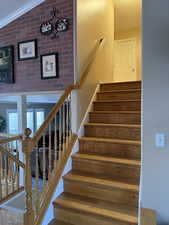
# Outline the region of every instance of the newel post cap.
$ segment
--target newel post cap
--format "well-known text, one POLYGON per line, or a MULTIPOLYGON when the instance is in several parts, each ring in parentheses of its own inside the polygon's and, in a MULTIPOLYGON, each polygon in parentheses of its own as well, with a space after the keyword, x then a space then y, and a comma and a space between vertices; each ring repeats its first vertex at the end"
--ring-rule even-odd
POLYGON ((31 134, 32 134, 32 132, 30 128, 26 128, 24 131, 24 135, 26 139, 29 139, 31 134))
POLYGON ((24 153, 28 152, 32 152, 32 140, 30 136, 32 132, 30 128, 26 128, 24 131, 24 133, 23 146, 22 146, 23 148, 23 152, 26 152, 24 153))

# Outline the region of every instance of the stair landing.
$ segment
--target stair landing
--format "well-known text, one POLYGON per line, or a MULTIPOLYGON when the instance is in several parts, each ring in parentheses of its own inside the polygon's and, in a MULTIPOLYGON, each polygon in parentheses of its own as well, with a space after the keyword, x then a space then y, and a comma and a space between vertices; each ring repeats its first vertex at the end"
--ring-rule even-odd
POLYGON ((22 215, 15 213, 12 212, 5 209, 0 208, 0 225, 23 225, 23 215, 22 215))

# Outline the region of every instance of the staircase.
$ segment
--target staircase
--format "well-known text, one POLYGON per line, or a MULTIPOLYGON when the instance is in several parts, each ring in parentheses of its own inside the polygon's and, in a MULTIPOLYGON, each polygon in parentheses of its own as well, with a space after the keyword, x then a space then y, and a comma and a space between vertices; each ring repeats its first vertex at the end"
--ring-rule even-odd
POLYGON ((102 84, 99 93, 97 93, 97 99, 93 104, 93 111, 89 115, 89 122, 84 126, 85 130, 85 135, 79 139, 79 152, 72 156, 73 164, 72 172, 64 176, 64 192, 53 202, 55 215, 55 219, 49 224, 52 225, 114 225, 138 225, 138 203, 139 191, 140 169, 140 151, 141 111, 141 82, 125 82, 123 83, 102 84))

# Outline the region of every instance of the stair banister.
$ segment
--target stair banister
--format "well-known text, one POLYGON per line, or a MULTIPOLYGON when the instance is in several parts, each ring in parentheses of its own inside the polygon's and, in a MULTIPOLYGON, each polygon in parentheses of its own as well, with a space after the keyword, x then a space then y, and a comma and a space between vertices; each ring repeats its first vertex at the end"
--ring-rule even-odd
MULTIPOLYGON (((71 94, 73 90, 77 90, 82 88, 85 81, 97 55, 100 48, 105 40, 102 38, 96 42, 96 44, 92 50, 83 68, 82 68, 80 81, 75 85, 70 85, 65 91, 58 102, 49 114, 44 122, 32 138, 30 137, 31 131, 30 129, 26 129, 23 135, 18 135, 18 136, 0 133, 0 165, 1 163, 0 174, 2 179, 2 155, 11 162, 16 165, 17 175, 16 181, 17 185, 17 191, 23 189, 23 188, 19 186, 19 172, 20 168, 25 169, 25 181, 26 203, 26 212, 24 215, 24 225, 40 225, 50 202, 53 194, 60 179, 67 161, 70 156, 73 145, 77 139, 77 135, 72 133, 71 124, 71 94), (30 164, 32 155, 35 152, 35 162, 34 162, 36 169, 34 176, 35 176, 35 183, 33 188, 32 183, 32 169, 30 164), (22 150, 25 156, 25 161, 21 162, 19 159, 18 142, 22 142, 22 150), (36 191, 37 199, 32 199, 33 191, 36 191), (39 187, 39 182, 40 178, 43 182, 42 187, 39 187), (15 143, 17 150, 12 147, 13 143, 15 143), (39 164, 40 158, 44 165, 39 164)), ((11 169, 6 167, 5 176, 6 186, 8 190, 8 171, 11 169)), ((7 191, 4 200, 13 196, 7 191)), ((2 186, 0 182, 0 196, 2 193, 2 186)), ((12 195, 17 192, 13 187, 12 195)), ((14 187, 14 180, 12 184, 14 187)))
MULTIPOLYGON (((71 108, 70 104, 71 98, 71 94, 73 90, 81 89, 87 77, 91 67, 103 42, 104 39, 100 39, 96 44, 94 48, 91 52, 91 56, 86 64, 83 69, 81 78, 79 82, 75 85, 70 85, 65 91, 58 102, 53 108, 49 114, 44 122, 32 138, 30 138, 28 134, 24 141, 24 150, 26 161, 25 187, 26 195, 26 211, 24 219, 24 225, 40 225, 42 222, 45 213, 47 209, 57 185, 58 184, 64 169, 67 161, 70 156, 72 147, 77 139, 77 134, 72 134, 71 123, 71 108), (35 165, 36 163, 35 186, 35 190, 37 193, 38 198, 35 203, 35 206, 32 202, 32 188, 31 171, 29 166, 30 160, 30 156, 32 151, 34 151, 36 156, 35 165), (43 166, 43 171, 41 171, 41 178, 43 181, 43 187, 41 191, 39 189, 39 178, 40 174, 39 168, 43 166), (38 165, 38 157, 41 157, 43 160, 43 165, 38 165), (46 154, 49 156, 46 159, 46 154), (52 160, 54 157, 54 163, 52 160), (57 121, 59 117, 59 122, 57 121)), ((25 132, 29 133, 27 129, 25 132)))
POLYGON ((2 203, 8 200, 20 192, 24 190, 20 182, 20 171, 25 169, 25 164, 19 160, 19 149, 20 143, 22 140, 21 135, 18 136, 2 134, 0 136, 4 138, 0 140, 0 203, 2 203))

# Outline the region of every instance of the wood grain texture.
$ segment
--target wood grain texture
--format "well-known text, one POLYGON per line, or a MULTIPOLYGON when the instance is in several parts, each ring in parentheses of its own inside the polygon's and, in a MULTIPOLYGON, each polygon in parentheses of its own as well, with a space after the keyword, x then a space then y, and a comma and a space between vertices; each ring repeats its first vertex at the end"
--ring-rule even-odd
POLYGON ((149 224, 153 225, 156 225, 157 223, 157 218, 156 211, 151 209, 142 208, 141 211, 141 225, 151 225, 149 224))
POLYGON ((84 129, 85 127, 85 136, 88 137, 93 137, 108 138, 117 139, 134 140, 140 140, 141 136, 141 132, 140 125, 121 124, 107 124, 91 123, 87 123, 89 124, 85 124, 84 129))
POLYGON ((55 216, 59 220, 69 223, 75 224, 88 225, 138 225, 138 205, 139 191, 140 169, 140 151, 141 143, 140 139, 141 127, 141 98, 141 82, 122 82, 124 83, 104 84, 101 85, 97 101, 93 103, 93 111, 89 116, 89 122, 84 127, 86 136, 79 138, 79 152, 72 156, 73 166, 71 172, 64 176, 64 193, 54 201, 55 216))
POLYGON ((104 100, 102 101, 95 101, 93 105, 94 111, 117 111, 115 110, 120 111, 128 111, 126 110, 133 111, 137 111, 141 110, 141 104, 140 100, 118 100, 114 101, 108 100, 104 100))
POLYGON ((94 176, 87 177, 89 176, 82 175, 82 172, 80 175, 71 173, 64 177, 65 185, 65 192, 67 193, 74 194, 74 196, 77 192, 80 196, 82 196, 86 198, 89 197, 94 200, 97 195, 97 199, 103 201, 107 201, 111 203, 118 203, 137 207, 138 195, 138 185, 127 184, 125 183, 109 180, 101 179, 98 177, 94 176))
POLYGON ((133 89, 140 89, 141 87, 141 81, 134 81, 132 82, 123 82, 109 83, 105 83, 101 84, 100 91, 105 91, 120 90, 124 90, 128 89, 126 90, 133 89))
POLYGON ((120 100, 118 99, 125 100, 130 100, 128 99, 132 100, 141 99, 141 93, 140 89, 134 89, 130 90, 122 90, 110 91, 106 91, 98 92, 97 97, 98 100, 120 100))
POLYGON ((87 137, 83 137, 79 139, 80 149, 79 151, 82 153, 92 154, 105 155, 109 156, 110 157, 123 158, 136 159, 140 159, 141 156, 140 151, 140 142, 138 141, 111 139, 87 137))
POLYGON ((89 121, 92 123, 100 123, 121 124, 140 124, 141 122, 141 116, 140 111, 94 111, 89 113, 89 121))

